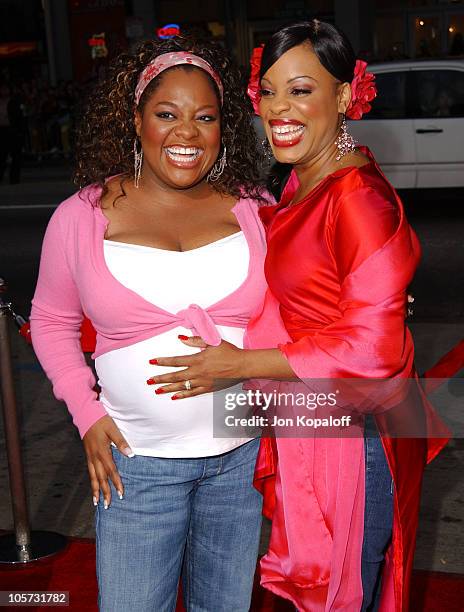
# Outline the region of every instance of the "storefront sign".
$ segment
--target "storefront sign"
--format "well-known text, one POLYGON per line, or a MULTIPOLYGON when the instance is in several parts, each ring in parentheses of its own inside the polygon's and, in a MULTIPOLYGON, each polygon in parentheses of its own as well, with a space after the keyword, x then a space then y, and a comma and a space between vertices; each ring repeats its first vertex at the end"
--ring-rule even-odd
POLYGON ((177 24, 168 24, 161 28, 158 28, 157 32, 157 36, 161 39, 167 39, 180 35, 180 26, 177 24))
POLYGON ((91 53, 92 59, 103 58, 108 57, 108 50, 106 46, 105 32, 101 32, 103 33, 93 35, 88 41, 88 44, 91 48, 91 53))

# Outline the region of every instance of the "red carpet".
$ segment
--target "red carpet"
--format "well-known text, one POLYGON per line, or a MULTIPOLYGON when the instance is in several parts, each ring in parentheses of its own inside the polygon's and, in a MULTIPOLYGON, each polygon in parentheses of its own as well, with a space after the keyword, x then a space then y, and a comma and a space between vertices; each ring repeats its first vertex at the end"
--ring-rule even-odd
MULTIPOLYGON (((27 567, 15 568, 0 568, 0 590, 18 590, 22 591, 47 590, 70 591, 70 606, 65 609, 86 612, 97 612, 97 587, 95 575, 95 545, 93 540, 71 539, 67 549, 51 559, 33 563, 27 567)), ((464 589, 464 576, 455 574, 428 572, 415 572, 413 582, 411 612, 456 612, 463 609, 464 589)), ((256 612, 293 612, 293 607, 260 587, 256 579, 251 611, 256 612)), ((43 610, 46 608, 32 607, 18 607, 2 607, 2 610, 43 610)), ((179 604, 178 612, 184 609, 179 604)))

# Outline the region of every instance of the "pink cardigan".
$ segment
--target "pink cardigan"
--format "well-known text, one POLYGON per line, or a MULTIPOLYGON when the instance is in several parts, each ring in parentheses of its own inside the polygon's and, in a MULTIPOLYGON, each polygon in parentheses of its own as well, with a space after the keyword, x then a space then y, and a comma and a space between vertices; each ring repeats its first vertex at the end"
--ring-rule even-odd
POLYGON ((80 346, 80 327, 84 312, 91 321, 97 333, 95 358, 107 352, 139 342, 179 326, 187 327, 210 344, 217 345, 221 340, 215 325, 224 325, 245 328, 250 318, 262 304, 266 286, 263 269, 266 247, 264 230, 258 215, 258 203, 250 199, 239 199, 232 210, 247 240, 250 252, 250 262, 246 280, 230 295, 205 309, 193 304, 178 313, 171 313, 157 307, 117 281, 106 267, 104 256, 104 236, 108 221, 97 204, 101 188, 90 186, 75 194, 61 204, 51 218, 44 237, 38 280, 31 311, 31 336, 36 355, 52 383, 55 397, 65 401, 81 436, 100 418, 107 414, 94 389, 96 381, 91 369, 87 365, 80 346))

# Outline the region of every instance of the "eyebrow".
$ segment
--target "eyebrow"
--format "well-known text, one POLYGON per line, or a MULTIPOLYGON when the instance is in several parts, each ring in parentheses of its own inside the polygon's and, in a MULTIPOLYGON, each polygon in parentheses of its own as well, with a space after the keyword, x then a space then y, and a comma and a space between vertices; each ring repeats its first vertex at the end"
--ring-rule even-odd
MULTIPOLYGON (((287 83, 290 83, 298 79, 305 78, 309 79, 317 83, 318 83, 317 79, 308 75, 298 75, 300 76, 293 77, 293 78, 288 80, 287 83)), ((268 78, 267 80, 264 76, 262 80, 264 80, 270 82, 268 78)))
MULTIPOLYGON (((178 105, 172 102, 168 101, 161 101, 156 103, 156 106, 161 105, 167 105, 173 107, 178 108, 178 105)), ((211 109, 215 109, 217 105, 212 104, 208 104, 198 108, 197 110, 211 109)))
POLYGON ((289 83, 295 80, 302 78, 307 78, 316 82, 316 83, 319 82, 315 78, 308 75, 300 75, 288 80, 287 82, 289 83))

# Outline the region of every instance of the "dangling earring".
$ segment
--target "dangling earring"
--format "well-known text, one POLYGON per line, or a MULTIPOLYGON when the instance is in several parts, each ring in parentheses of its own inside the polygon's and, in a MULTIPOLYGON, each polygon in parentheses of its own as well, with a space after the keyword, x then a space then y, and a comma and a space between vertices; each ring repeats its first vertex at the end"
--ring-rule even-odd
POLYGON ((273 157, 273 153, 272 148, 267 138, 266 138, 261 142, 265 159, 270 161, 273 157))
POLYGON ((348 131, 347 126, 345 115, 344 114, 340 130, 340 133, 335 142, 339 152, 336 158, 337 162, 344 156, 349 153, 353 152, 356 148, 356 141, 353 137, 348 131))
POLYGON ((139 185, 143 160, 143 151, 140 143, 140 151, 138 151, 138 140, 137 136, 134 140, 133 150, 134 156, 134 184, 136 188, 139 188, 139 185))
POLYGON ((218 159, 208 174, 206 180, 211 183, 217 181, 221 176, 223 172, 226 165, 226 147, 227 146, 223 145, 223 152, 221 158, 218 159))

